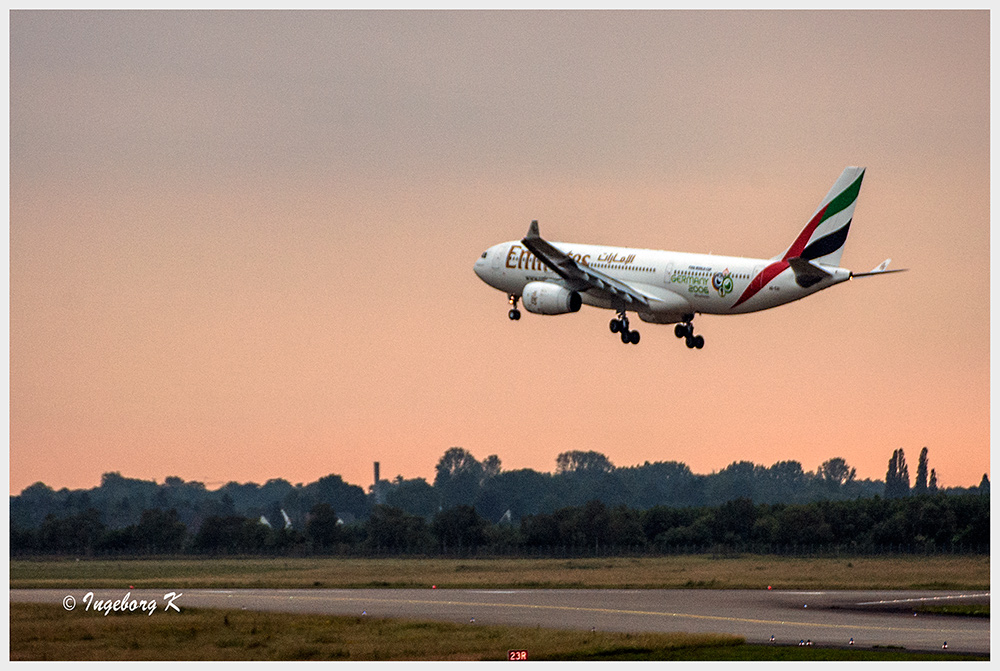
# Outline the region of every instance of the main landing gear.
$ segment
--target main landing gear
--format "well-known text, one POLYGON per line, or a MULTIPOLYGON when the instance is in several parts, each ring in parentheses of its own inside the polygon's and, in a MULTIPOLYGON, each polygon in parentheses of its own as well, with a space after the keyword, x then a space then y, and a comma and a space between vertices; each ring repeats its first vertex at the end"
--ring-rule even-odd
POLYGON ((685 338, 687 347, 701 349, 704 345, 704 338, 700 335, 694 335, 693 330, 693 325, 689 319, 686 323, 678 323, 675 327, 674 333, 677 338, 685 338))
POLYGON ((609 326, 612 333, 621 333, 621 339, 623 344, 638 344, 640 339, 640 335, 638 331, 630 331, 628 325, 629 324, 627 316, 624 310, 618 312, 619 318, 611 320, 609 326))
POLYGON ((508 314, 510 320, 520 320, 521 314, 517 307, 518 296, 512 294, 508 294, 509 303, 512 307, 508 314))

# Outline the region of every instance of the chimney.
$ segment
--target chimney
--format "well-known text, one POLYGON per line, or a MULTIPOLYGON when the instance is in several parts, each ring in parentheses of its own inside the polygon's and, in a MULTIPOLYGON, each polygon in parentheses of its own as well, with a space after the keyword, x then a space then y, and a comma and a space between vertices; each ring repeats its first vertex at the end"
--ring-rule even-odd
POLYGON ((374 482, 377 487, 380 480, 380 464, 376 461, 374 464, 374 482))

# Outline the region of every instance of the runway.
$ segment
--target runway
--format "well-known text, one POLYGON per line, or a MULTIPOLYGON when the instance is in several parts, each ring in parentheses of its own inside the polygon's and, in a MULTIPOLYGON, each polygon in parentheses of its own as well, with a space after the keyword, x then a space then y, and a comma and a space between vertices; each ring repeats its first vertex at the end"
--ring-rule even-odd
POLYGON ((950 652, 990 654, 990 619, 918 614, 912 609, 919 604, 989 603, 989 592, 923 591, 813 591, 722 590, 498 590, 366 589, 354 590, 320 589, 275 590, 253 589, 119 590, 101 589, 86 597, 88 590, 10 590, 10 601, 62 603, 72 596, 76 610, 93 609, 98 601, 120 604, 127 591, 126 603, 155 600, 159 609, 150 616, 169 616, 171 611, 165 607, 167 592, 179 592, 171 601, 180 608, 215 608, 437 620, 480 625, 499 624, 520 626, 629 632, 656 632, 727 633, 745 637, 748 643, 765 643, 794 644, 807 639, 817 646, 847 646, 852 638, 856 647, 898 646, 911 650, 940 651, 946 641, 950 652))

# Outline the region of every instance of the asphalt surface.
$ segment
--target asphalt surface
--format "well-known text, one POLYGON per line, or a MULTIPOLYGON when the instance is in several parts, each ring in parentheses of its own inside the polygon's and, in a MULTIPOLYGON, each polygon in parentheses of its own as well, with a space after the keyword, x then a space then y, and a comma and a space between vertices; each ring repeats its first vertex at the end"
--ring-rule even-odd
POLYGON ((214 608, 438 620, 480 625, 498 624, 522 626, 628 632, 664 632, 723 633, 743 636, 750 643, 789 644, 810 641, 817 646, 848 647, 852 638, 856 647, 898 646, 911 650, 941 651, 946 641, 950 652, 990 654, 990 619, 913 613, 918 604, 989 603, 989 592, 917 591, 643 590, 492 590, 380 589, 340 590, 329 589, 285 590, 247 589, 119 590, 101 589, 87 597, 88 590, 10 590, 10 601, 64 603, 72 596, 75 611, 96 610, 98 600, 124 602, 138 617, 147 615, 132 602, 155 601, 158 607, 150 617, 169 617, 173 610, 166 607, 168 592, 181 592, 171 600, 179 608, 214 608))

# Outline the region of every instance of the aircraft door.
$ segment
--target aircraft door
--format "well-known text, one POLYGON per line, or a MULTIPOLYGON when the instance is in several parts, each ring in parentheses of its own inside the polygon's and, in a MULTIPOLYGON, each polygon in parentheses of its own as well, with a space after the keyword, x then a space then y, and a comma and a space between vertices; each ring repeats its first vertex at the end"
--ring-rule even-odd
POLYGON ((504 254, 500 248, 495 248, 492 253, 492 266, 494 270, 499 270, 501 257, 504 254))
POLYGON ((672 262, 668 262, 665 268, 665 272, 663 281, 665 286, 669 286, 671 282, 671 278, 673 274, 673 268, 674 264, 672 262))

